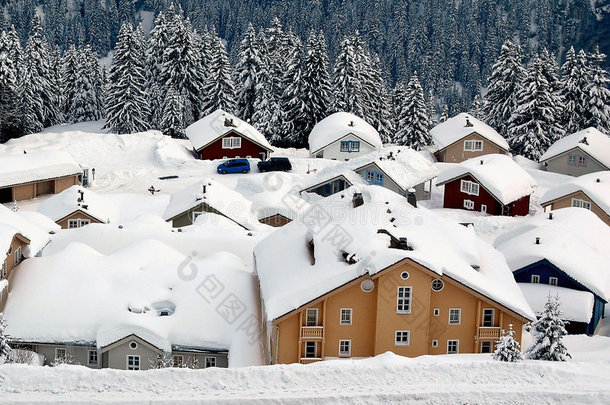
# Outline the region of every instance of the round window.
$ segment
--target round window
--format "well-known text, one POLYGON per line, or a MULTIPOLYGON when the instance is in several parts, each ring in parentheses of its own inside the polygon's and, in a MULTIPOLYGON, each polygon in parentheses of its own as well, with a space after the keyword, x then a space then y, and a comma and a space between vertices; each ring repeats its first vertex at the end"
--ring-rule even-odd
POLYGON ((407 280, 409 277, 410 276, 408 272, 407 271, 403 271, 400 276, 403 280, 407 280))
POLYGON ((369 292, 373 290, 375 286, 374 282, 370 279, 366 279, 361 282, 361 289, 365 292, 369 292))
POLYGON ((431 286, 432 290, 437 292, 442 290, 444 287, 444 283, 442 280, 438 279, 434 279, 432 282, 431 286))
POLYGON ((133 350, 137 349, 138 345, 138 343, 137 342, 132 340, 129 344, 129 347, 133 350))

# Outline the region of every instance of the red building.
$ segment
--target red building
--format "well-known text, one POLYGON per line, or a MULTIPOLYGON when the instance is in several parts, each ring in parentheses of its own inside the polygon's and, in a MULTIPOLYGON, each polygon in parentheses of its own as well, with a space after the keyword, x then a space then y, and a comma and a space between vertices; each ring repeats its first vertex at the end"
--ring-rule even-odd
POLYGON ((219 109, 186 128, 186 134, 189 139, 198 158, 203 159, 253 158, 265 160, 272 151, 271 146, 263 135, 251 125, 224 111, 219 109))
POLYGON ((482 156, 454 165, 440 174, 437 181, 437 186, 445 186, 443 207, 483 212, 492 215, 519 216, 528 215, 529 211, 530 196, 533 192, 536 186, 534 179, 509 157, 504 155, 493 154, 482 156))

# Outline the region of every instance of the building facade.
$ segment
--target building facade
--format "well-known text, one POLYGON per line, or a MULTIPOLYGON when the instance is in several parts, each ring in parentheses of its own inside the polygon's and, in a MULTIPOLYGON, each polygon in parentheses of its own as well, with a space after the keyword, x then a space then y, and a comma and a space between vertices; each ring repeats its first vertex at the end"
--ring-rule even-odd
POLYGON ((507 154, 508 150, 503 147, 496 144, 476 132, 472 132, 472 133, 457 141, 437 151, 435 155, 439 162, 460 163, 466 160, 488 154, 507 154))
POLYGON ((582 191, 579 190, 546 202, 541 204, 545 211, 555 210, 563 208, 575 207, 587 209, 594 213, 610 227, 610 216, 594 201, 586 194, 582 191))

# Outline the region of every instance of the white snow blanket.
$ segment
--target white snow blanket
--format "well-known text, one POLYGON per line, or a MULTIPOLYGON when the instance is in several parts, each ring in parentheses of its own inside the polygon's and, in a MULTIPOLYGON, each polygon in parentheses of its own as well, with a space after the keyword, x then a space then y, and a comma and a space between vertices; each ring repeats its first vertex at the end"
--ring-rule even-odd
POLYGON ((529 304, 536 314, 539 315, 543 313, 549 296, 558 297, 560 304, 561 318, 568 321, 589 323, 591 319, 594 305, 594 298, 593 294, 589 292, 570 289, 546 284, 526 283, 518 283, 520 288, 529 304))
POLYGON ((506 150, 508 150, 509 146, 506 140, 494 129, 490 126, 469 114, 465 113, 461 113, 439 124, 429 131, 434 143, 438 150, 443 149, 464 138, 474 132, 506 150), (472 125, 467 126, 467 121, 472 125))
POLYGON ((49 232, 54 232, 60 229, 59 225, 40 214, 31 212, 13 211, 0 204, 0 249, 4 250, 1 254, 5 254, 15 234, 19 233, 30 240, 30 244, 24 247, 22 254, 26 257, 34 256, 49 242, 50 236, 49 232))
POLYGON ((62 219, 74 212, 78 210, 82 211, 102 222, 107 223, 113 223, 119 221, 119 209, 111 199, 101 195, 81 186, 75 185, 65 190, 58 194, 54 195, 42 202, 38 208, 38 212, 48 217, 54 221, 62 219), (82 201, 78 201, 83 195, 82 201))
POLYGON ((77 174, 81 173, 82 169, 71 156, 67 152, 59 151, 44 151, 46 152, 26 153, 0 156, 0 187, 4 187, 49 179, 77 174))
POLYGON ((337 112, 325 118, 317 123, 312 130, 308 139, 310 152, 314 153, 328 145, 338 140, 351 133, 376 148, 381 148, 382 142, 379 133, 374 127, 361 118, 353 114, 345 112, 337 112))
POLYGON ((536 187, 536 181, 521 167, 509 157, 505 155, 495 154, 489 154, 467 160, 461 163, 452 165, 448 168, 439 174, 436 184, 441 185, 465 175, 470 174, 502 204, 506 205, 521 198, 532 194, 536 187))
POLYGON ((580 191, 585 194, 607 214, 610 215, 610 171, 601 171, 580 176, 570 181, 548 190, 542 197, 539 204, 545 204, 573 193, 580 191))
POLYGON ((550 146, 544 154, 540 158, 540 162, 543 162, 577 147, 598 161, 610 170, 610 137, 605 135, 595 128, 591 127, 566 136, 560 139, 550 146))

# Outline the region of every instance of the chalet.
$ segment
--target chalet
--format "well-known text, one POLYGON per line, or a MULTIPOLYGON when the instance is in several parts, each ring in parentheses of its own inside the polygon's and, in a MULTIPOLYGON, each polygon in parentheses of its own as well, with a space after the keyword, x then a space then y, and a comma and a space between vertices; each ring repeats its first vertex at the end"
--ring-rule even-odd
POLYGON ((469 114, 465 113, 461 113, 440 124, 431 129, 430 133, 435 147, 435 154, 439 162, 459 163, 469 159, 488 154, 508 154, 509 146, 506 141, 498 132, 488 125, 469 114))
POLYGON ((414 150, 404 147, 385 147, 378 151, 322 170, 318 174, 307 180, 306 184, 302 187, 301 192, 315 193, 325 197, 355 185, 376 184, 393 191, 406 197, 410 189, 414 189, 417 200, 430 200, 432 179, 438 175, 438 169, 420 154, 414 150))
POLYGON ((221 183, 211 179, 203 179, 173 194, 162 218, 171 223, 173 227, 181 227, 193 224, 198 217, 206 213, 210 213, 224 217, 243 228, 247 230, 255 230, 265 226, 258 221, 251 202, 238 192, 226 187, 221 183))
POLYGON ((492 154, 471 159, 449 167, 438 176, 436 186, 444 186, 444 208, 464 209, 478 211, 491 215, 522 216, 529 214, 530 197, 536 186, 535 180, 522 168, 509 157, 504 155, 492 154))
POLYGON ((513 324, 520 339, 522 324, 536 318, 514 281, 502 255, 475 235, 473 230, 408 204, 404 198, 380 186, 368 185, 356 192, 352 187, 342 193, 320 200, 300 222, 293 222, 262 240, 254 249, 255 271, 259 278, 264 321, 269 341, 271 363, 310 363, 327 359, 368 357, 391 351, 399 355, 413 357, 422 355, 491 352, 501 330, 513 324))
POLYGON ((595 172, 610 170, 610 137, 591 127, 564 137, 558 140, 540 157, 540 161, 544 166, 547 171, 574 176, 580 176, 595 172))
POLYGON ((610 226, 610 170, 583 175, 565 183, 548 190, 543 196, 540 203, 545 210, 556 210, 569 207, 576 207, 590 210, 594 213, 604 222, 610 226))
POLYGON ((5 156, 0 157, 0 203, 32 199, 38 196, 46 194, 56 194, 74 185, 79 184, 84 171, 68 153, 59 151, 40 152, 5 156))
POLYGON ((147 370, 160 364, 196 368, 231 366, 229 353, 234 350, 240 354, 235 366, 256 364, 259 320, 256 312, 231 314, 222 306, 236 303, 253 309, 257 306, 256 280, 238 259, 220 261, 214 257, 191 258, 158 241, 144 239, 108 255, 104 255, 84 244, 74 243, 56 254, 28 259, 13 276, 11 291, 5 307, 5 316, 11 347, 33 351, 43 356, 45 365, 66 362, 98 369, 147 370), (254 319, 248 330, 252 335, 236 329, 249 317, 254 319), (206 289, 210 284, 230 287, 219 291, 206 289))
POLYGON ((515 278, 532 308, 538 314, 542 313, 548 295, 559 296, 563 317, 570 322, 567 326, 568 333, 593 335, 598 328, 600 321, 604 316, 604 307, 610 297, 610 255, 608 251, 608 242, 610 238, 610 229, 591 212, 575 208, 567 208, 530 218, 518 227, 497 237, 494 244, 498 250, 504 254, 515 278))
POLYGON ((192 124, 186 128, 186 136, 190 141, 196 154, 199 159, 257 158, 265 160, 273 150, 267 140, 259 131, 249 124, 222 110, 218 109, 214 112, 192 124))
POLYGON ((54 196, 47 199, 40 204, 38 212, 50 218, 64 229, 69 229, 78 228, 91 223, 111 223, 118 222, 119 214, 118 208, 114 202, 109 199, 81 186, 75 185, 54 196))
POLYGON ((379 134, 375 128, 361 118, 346 112, 337 112, 323 119, 315 125, 310 134, 308 140, 310 157, 331 159, 344 161, 368 154, 382 147, 382 142, 379 134))

